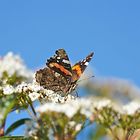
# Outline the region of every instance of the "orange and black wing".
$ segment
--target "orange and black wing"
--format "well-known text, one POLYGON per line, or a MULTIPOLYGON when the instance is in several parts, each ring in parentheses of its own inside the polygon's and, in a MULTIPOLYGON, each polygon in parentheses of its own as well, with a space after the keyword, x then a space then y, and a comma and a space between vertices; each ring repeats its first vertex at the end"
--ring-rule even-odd
POLYGON ((55 53, 55 55, 47 60, 46 64, 49 68, 58 73, 66 78, 70 80, 72 76, 72 70, 70 62, 67 54, 65 50, 63 49, 58 49, 55 53))
POLYGON ((76 82, 80 77, 86 68, 92 58, 94 53, 93 52, 89 54, 86 58, 81 61, 80 61, 73 66, 72 67, 72 80, 71 78, 72 82, 76 82))

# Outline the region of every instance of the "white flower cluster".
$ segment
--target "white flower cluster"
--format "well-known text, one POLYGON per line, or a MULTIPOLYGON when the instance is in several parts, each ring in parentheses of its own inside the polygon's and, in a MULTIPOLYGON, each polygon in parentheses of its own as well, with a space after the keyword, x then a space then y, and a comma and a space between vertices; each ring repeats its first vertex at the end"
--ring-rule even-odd
POLYGON ((96 78, 97 77, 93 78, 93 80, 88 82, 88 85, 85 85, 90 89, 92 90, 90 91, 95 91, 96 93, 96 91, 103 95, 105 95, 119 101, 125 99, 126 102, 126 99, 131 100, 139 99, 140 101, 140 88, 131 82, 131 81, 119 78, 112 77, 112 78, 101 77, 99 78, 100 77, 96 78))
POLYGON ((133 115, 134 113, 140 109, 140 102, 136 101, 133 101, 123 106, 123 113, 125 113, 129 115, 133 115))
POLYGON ((21 76, 26 78, 30 81, 32 80, 33 76, 33 75, 32 71, 26 68, 25 64, 24 64, 22 59, 17 55, 16 55, 11 52, 8 53, 8 54, 0 59, 0 77, 2 77, 3 73, 4 72, 6 71, 7 72, 9 76, 11 76, 15 73, 18 75, 16 76, 21 76))
POLYGON ((43 113, 47 113, 48 111, 64 113, 66 115, 70 118, 74 116, 78 111, 81 111, 79 112, 87 117, 91 117, 93 113, 94 110, 92 109, 96 108, 100 108, 110 105, 110 100, 105 99, 100 101, 96 100, 95 100, 92 98, 84 98, 78 99, 77 97, 77 99, 65 102, 64 104, 57 103, 53 104, 55 103, 47 103, 41 106, 36 109, 38 111, 36 112, 43 113))
POLYGON ((68 101, 63 104, 57 103, 47 103, 43 105, 36 108, 36 111, 42 114, 46 113, 50 111, 51 112, 64 113, 67 117, 72 118, 79 110, 81 114, 82 114, 89 118, 93 116, 94 111, 97 109, 99 110, 104 108, 105 107, 110 107, 114 108, 115 111, 122 114, 133 115, 136 111, 140 109, 140 103, 134 101, 128 104, 123 106, 123 105, 118 108, 122 110, 120 110, 116 109, 116 106, 111 100, 107 99, 95 98, 92 97, 88 98, 84 98, 68 101))
POLYGON ((39 86, 36 82, 30 83, 29 84, 24 82, 15 87, 7 84, 8 85, 6 85, 2 87, 1 86, 1 90, 2 90, 4 95, 9 95, 15 93, 27 93, 27 96, 28 94, 31 100, 32 101, 36 101, 34 100, 41 99, 39 100, 43 103, 44 102, 49 102, 47 101, 56 103, 58 102, 63 103, 67 100, 67 101, 72 100, 76 99, 75 98, 74 96, 70 95, 69 95, 66 97, 64 97, 57 93, 55 93, 51 90, 44 89, 43 87, 39 86))

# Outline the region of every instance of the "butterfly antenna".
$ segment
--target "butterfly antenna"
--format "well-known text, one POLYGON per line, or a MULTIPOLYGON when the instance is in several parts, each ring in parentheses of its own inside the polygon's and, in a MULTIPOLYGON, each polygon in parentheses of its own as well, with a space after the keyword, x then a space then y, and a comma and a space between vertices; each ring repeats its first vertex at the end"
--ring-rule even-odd
POLYGON ((95 77, 93 74, 93 76, 82 79, 76 82, 78 83, 84 80, 87 80, 92 78, 95 77))

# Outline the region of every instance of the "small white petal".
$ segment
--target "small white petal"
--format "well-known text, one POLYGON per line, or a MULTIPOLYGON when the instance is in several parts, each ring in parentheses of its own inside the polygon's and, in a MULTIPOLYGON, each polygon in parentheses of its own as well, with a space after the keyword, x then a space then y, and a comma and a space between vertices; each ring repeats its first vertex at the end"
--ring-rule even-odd
POLYGON ((37 100, 40 96, 40 94, 35 92, 33 92, 29 94, 30 99, 33 101, 37 100))
POLYGON ((128 114, 129 115, 133 115, 139 108, 140 110, 140 103, 137 102, 137 101, 133 101, 128 104, 123 106, 123 109, 124 113, 128 114))
POLYGON ((14 88, 10 85, 6 85, 3 89, 3 93, 6 95, 8 95, 14 93, 14 88))
POLYGON ((75 128, 76 131, 80 131, 82 127, 82 124, 77 124, 75 128))

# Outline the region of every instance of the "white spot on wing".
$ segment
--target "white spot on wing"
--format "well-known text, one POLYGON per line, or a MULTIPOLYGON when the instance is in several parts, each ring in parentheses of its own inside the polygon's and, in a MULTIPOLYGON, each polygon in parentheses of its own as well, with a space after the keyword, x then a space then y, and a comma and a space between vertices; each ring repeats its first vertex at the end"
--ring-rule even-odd
POLYGON ((86 62, 86 59, 84 59, 83 62, 86 62))
POLYGON ((60 57, 57 57, 57 59, 60 59, 60 57))
POLYGON ((87 62, 85 63, 86 67, 89 63, 87 62))
POLYGON ((63 59, 62 63, 63 62, 67 64, 70 64, 70 61, 63 59))

